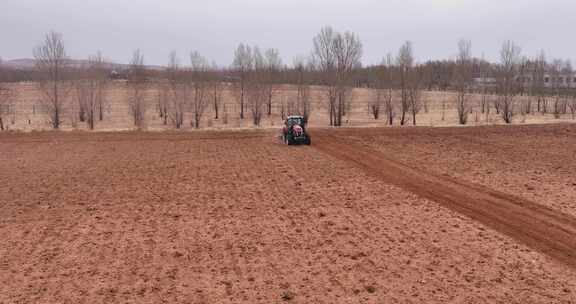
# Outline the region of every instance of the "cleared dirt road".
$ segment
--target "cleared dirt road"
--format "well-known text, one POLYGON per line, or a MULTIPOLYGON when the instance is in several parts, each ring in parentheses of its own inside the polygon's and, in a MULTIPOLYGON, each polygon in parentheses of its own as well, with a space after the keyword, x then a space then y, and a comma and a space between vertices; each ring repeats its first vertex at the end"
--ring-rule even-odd
POLYGON ((534 249, 549 255, 576 269, 576 218, 535 202, 447 176, 417 169, 397 161, 382 153, 369 148, 354 140, 349 136, 339 135, 332 135, 330 131, 324 130, 315 132, 315 143, 314 147, 323 152, 352 164, 381 179, 385 182, 402 188, 420 196, 429 199, 480 222, 529 246, 534 249))

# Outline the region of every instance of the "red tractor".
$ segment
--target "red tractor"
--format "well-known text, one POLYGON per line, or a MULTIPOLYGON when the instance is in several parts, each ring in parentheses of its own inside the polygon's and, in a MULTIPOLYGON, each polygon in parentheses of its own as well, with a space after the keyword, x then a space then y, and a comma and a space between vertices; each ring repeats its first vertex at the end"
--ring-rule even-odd
POLYGON ((282 138, 283 142, 289 145, 301 144, 310 145, 311 141, 310 135, 306 131, 306 122, 303 116, 298 116, 294 115, 292 116, 288 116, 285 121, 282 130, 282 138))

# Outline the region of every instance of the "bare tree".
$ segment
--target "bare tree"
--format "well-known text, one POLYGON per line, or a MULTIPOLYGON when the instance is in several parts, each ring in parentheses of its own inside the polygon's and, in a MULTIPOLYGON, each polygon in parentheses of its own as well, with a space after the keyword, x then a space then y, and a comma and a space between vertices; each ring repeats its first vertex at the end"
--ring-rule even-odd
MULTIPOLYGON (((164 72, 165 76, 165 80, 162 80, 157 83, 157 109, 159 117, 164 125, 168 124, 170 104, 176 98, 174 96, 177 92, 179 78, 179 60, 175 51, 172 51, 169 56, 168 66, 164 72)), ((181 124, 176 121, 175 124, 178 129, 181 124)), ((177 118, 179 116, 174 114, 173 118, 177 118)))
POLYGON ((383 79, 382 86, 383 86, 384 94, 383 94, 385 110, 388 124, 393 126, 393 122, 395 115, 395 108, 393 98, 393 90, 394 86, 393 81, 393 75, 394 71, 393 60, 392 54, 388 54, 383 61, 383 65, 385 68, 382 75, 383 79))
POLYGON ((3 87, 0 82, 0 131, 8 130, 7 124, 5 124, 5 120, 8 115, 13 114, 15 110, 11 100, 15 98, 15 91, 7 87, 3 87))
POLYGON ((213 110, 214 114, 214 119, 219 119, 220 109, 221 111, 223 101, 223 97, 222 96, 224 88, 224 84, 217 80, 215 80, 210 83, 210 97, 212 101, 213 110))
POLYGON ((256 81, 252 81, 247 88, 248 106, 250 110, 252 119, 255 126, 260 126, 263 115, 265 110, 265 106, 267 102, 267 88, 260 82, 256 81))
MULTIPOLYGON (((78 115, 77 119, 81 122, 84 122, 86 119, 86 101, 88 92, 86 84, 89 80, 89 74, 87 65, 82 65, 75 69, 75 79, 72 81, 75 93, 76 100, 76 104, 72 105, 75 111, 78 115)), ((74 126, 76 119, 73 115, 72 120, 74 126)))
POLYGON ((129 96, 128 100, 130 113, 132 117, 134 125, 139 128, 143 128, 146 110, 146 99, 145 101, 147 87, 148 85, 146 77, 146 72, 144 64, 144 58, 139 49, 134 52, 130 63, 128 79, 129 96))
POLYGON ((201 120, 206 109, 211 102, 210 94, 210 84, 206 78, 207 73, 209 70, 209 65, 207 59, 195 51, 190 54, 191 63, 192 81, 191 85, 192 89, 192 93, 190 101, 193 118, 192 125, 196 128, 200 127, 201 120))
POLYGON ((420 85, 422 77, 422 67, 420 66, 413 70, 413 72, 409 74, 408 98, 409 107, 412 118, 412 124, 416 126, 416 116, 420 111, 422 107, 422 102, 420 89, 420 85))
POLYGON ((410 105, 410 96, 409 92, 410 80, 410 76, 413 72, 413 64, 414 60, 413 55, 412 46, 411 42, 407 41, 400 49, 398 55, 396 59, 396 63, 398 67, 400 95, 400 102, 401 112, 400 125, 404 125, 406 122, 406 114, 408 113, 410 105))
POLYGON ((305 123, 309 122, 311 111, 312 113, 311 101, 310 90, 310 86, 303 84, 299 84, 297 87, 296 105, 297 113, 303 117, 305 123))
POLYGON ((156 107, 158 112, 159 117, 164 125, 168 125, 168 106, 170 102, 171 98, 172 91, 168 82, 169 81, 159 81, 157 84, 157 103, 156 107))
POLYGON ((338 88, 337 93, 337 104, 335 121, 337 126, 342 126, 342 117, 345 116, 351 105, 351 97, 352 95, 350 83, 354 69, 360 67, 360 61, 362 54, 362 45, 359 38, 356 34, 349 32, 342 33, 344 34, 337 33, 334 40, 334 50, 337 66, 337 84, 338 88))
POLYGON ((386 115, 387 123, 391 124, 390 119, 391 117, 393 123, 394 112, 394 108, 392 104, 392 73, 393 69, 391 56, 389 53, 386 58, 383 59, 381 64, 374 68, 374 89, 375 99, 368 102, 368 105, 370 114, 377 120, 380 116, 383 107, 386 115))
MULTIPOLYGON (((486 85, 482 85, 480 88, 481 99, 480 104, 481 102, 481 113, 486 114, 487 119, 490 111, 490 105, 488 97, 488 89, 486 85)), ((489 68, 489 63, 484 60, 484 54, 482 54, 482 57, 478 66, 479 66, 479 72, 480 78, 483 82, 484 81, 486 80, 489 68)))
POLYGON ((277 78, 281 68, 282 68, 282 61, 280 57, 277 49, 269 49, 265 51, 266 78, 264 83, 266 87, 267 99, 267 115, 272 115, 272 104, 273 96, 277 88, 277 78))
POLYGON ((285 96, 283 96, 280 101, 280 114, 281 120, 283 120, 287 117, 288 105, 290 103, 289 99, 285 96))
POLYGON ((564 100, 562 104, 562 113, 567 115, 569 103, 570 96, 574 94, 574 90, 570 90, 570 86, 572 78, 573 78, 574 72, 571 61, 569 60, 565 60, 564 64, 563 73, 565 80, 564 100))
MULTIPOLYGON (((296 114, 303 116, 305 122, 307 123, 309 119, 311 111, 311 106, 310 87, 307 82, 306 76, 307 72, 307 69, 303 59, 301 58, 296 58, 294 61, 294 68, 297 74, 297 92, 295 103, 291 108, 294 109, 288 109, 288 115, 296 114)), ((284 115, 282 115, 282 119, 284 119, 284 115)))
POLYGON ((468 115, 470 109, 468 102, 468 93, 472 78, 472 69, 471 46, 471 41, 462 39, 458 43, 458 54, 453 74, 453 79, 457 92, 456 97, 456 101, 459 123, 463 125, 467 123, 468 115))
POLYGON ((234 56, 232 67, 236 74, 238 78, 235 84, 235 88, 237 92, 237 97, 238 103, 240 107, 240 119, 244 119, 245 99, 246 89, 246 85, 248 81, 249 74, 250 74, 253 68, 253 62, 252 49, 248 46, 241 43, 236 50, 234 56))
POLYGON ((576 119, 576 95, 573 93, 570 99, 569 105, 568 106, 570 110, 571 116, 573 120, 576 119))
POLYGON ((213 110, 214 114, 214 119, 219 119, 220 110, 222 106, 222 96, 224 88, 223 82, 219 79, 218 74, 218 66, 213 62, 211 69, 212 77, 210 85, 210 97, 212 101, 213 110))
POLYGON ((534 61, 534 66, 531 78, 532 78, 531 84, 532 86, 532 93, 536 95, 537 101, 537 111, 542 113, 546 113, 548 109, 547 108, 546 80, 546 73, 547 63, 545 53, 543 49, 537 56, 534 61))
POLYGON ((550 66, 551 86, 551 92, 553 95, 553 113, 555 118, 560 118, 562 114, 567 114, 569 101, 568 102, 570 92, 569 88, 571 79, 573 75, 572 68, 570 61, 566 61, 559 59, 555 59, 550 66))
POLYGON ((169 57, 169 63, 167 71, 168 87, 166 98, 161 106, 163 108, 165 125, 168 117, 172 124, 176 129, 180 129, 184 123, 184 114, 186 110, 187 102, 189 94, 189 89, 184 82, 182 71, 180 69, 180 61, 175 51, 172 51, 169 57))
POLYGON ((368 105, 368 109, 369 115, 371 115, 377 121, 380 117, 381 110, 384 99, 383 94, 384 96, 384 90, 383 90, 379 88, 375 88, 372 93, 373 96, 371 100, 369 100, 368 105))
MULTIPOLYGON (((185 113, 191 105, 190 101, 192 93, 191 84, 185 82, 185 78, 170 86, 169 103, 168 112, 168 116, 172 124, 176 129, 181 129, 184 125, 184 117, 185 113)), ((191 124, 193 123, 191 120, 191 124)))
POLYGON ((529 89, 526 84, 527 84, 526 80, 527 72, 530 63, 528 58, 524 56, 521 56, 518 63, 517 68, 517 73, 515 76, 515 91, 517 95, 522 96, 523 96, 527 93, 527 89, 529 89))
POLYGON ((108 103, 108 99, 106 97, 106 93, 108 89, 110 81, 109 78, 110 73, 107 67, 111 64, 105 60, 99 51, 96 55, 91 58, 90 62, 92 70, 96 79, 97 91, 97 95, 96 106, 98 110, 98 120, 103 122, 104 116, 105 108, 108 103))
POLYGON ((99 51, 97 54, 89 58, 89 66, 92 82, 90 86, 91 92, 91 98, 90 98, 86 108, 87 114, 87 122, 91 130, 95 128, 94 127, 96 120, 103 121, 104 117, 105 106, 107 103, 106 95, 108 87, 108 79, 107 62, 99 51), (97 112, 98 117, 95 116, 97 112))
POLYGON ((334 31, 331 27, 323 27, 318 35, 314 37, 313 42, 314 47, 313 52, 313 61, 315 66, 321 74, 322 79, 321 80, 326 89, 327 102, 330 122, 328 123, 332 126, 335 125, 337 90, 336 80, 337 81, 336 57, 333 51, 333 46, 336 33, 334 31))
POLYGON ((498 73, 499 97, 499 107, 501 107, 500 112, 505 123, 511 123, 514 112, 514 98, 516 86, 515 81, 518 69, 518 65, 520 60, 520 56, 521 48, 511 41, 507 41, 503 43, 500 53, 500 60, 501 60, 498 73))
POLYGON ((562 85, 561 80, 563 80, 562 73, 563 65, 563 61, 559 59, 554 59, 551 64, 549 69, 551 78, 551 91, 553 95, 552 113, 556 119, 560 118, 562 111, 562 104, 563 100, 562 91, 562 85))
MULTIPOLYGON (((84 122, 88 120, 88 110, 90 95, 91 93, 90 86, 92 83, 90 77, 91 77, 90 73, 89 64, 81 67, 76 68, 76 78, 73 82, 73 84, 75 95, 75 104, 72 104, 71 106, 74 113, 71 119, 73 127, 76 127, 76 121, 84 122), (77 117, 75 116, 77 113, 77 117)), ((89 125, 89 127, 94 125, 89 125)))
POLYGON ((59 129, 61 124, 63 113, 65 106, 65 101, 68 89, 64 83, 64 76, 68 62, 64 42, 60 33, 52 31, 45 35, 45 41, 33 50, 35 61, 35 66, 38 72, 43 76, 40 82, 40 90, 43 94, 42 102, 46 105, 50 115, 50 120, 51 124, 54 129, 59 129))
POLYGON ((260 126, 263 114, 265 111, 265 106, 267 106, 268 100, 269 87, 267 83, 269 75, 266 60, 260 51, 259 46, 254 46, 252 49, 252 53, 253 69, 246 87, 247 105, 249 109, 255 126, 260 126))
POLYGON ((97 114, 99 113, 102 118, 103 106, 105 104, 107 83, 107 75, 105 67, 105 62, 100 52, 95 55, 89 57, 87 65, 80 69, 80 73, 74 83, 78 108, 79 121, 85 121, 91 130, 95 129, 95 124, 98 119, 97 114))
POLYGON ((351 88, 350 83, 353 70, 360 66, 360 61, 362 53, 362 44, 359 38, 356 34, 350 32, 340 33, 334 31, 329 27, 325 27, 321 31, 313 40, 314 47, 313 54, 318 68, 323 75, 323 82, 327 87, 327 95, 330 118, 330 125, 337 126, 342 126, 342 119, 350 105, 350 92, 351 88))

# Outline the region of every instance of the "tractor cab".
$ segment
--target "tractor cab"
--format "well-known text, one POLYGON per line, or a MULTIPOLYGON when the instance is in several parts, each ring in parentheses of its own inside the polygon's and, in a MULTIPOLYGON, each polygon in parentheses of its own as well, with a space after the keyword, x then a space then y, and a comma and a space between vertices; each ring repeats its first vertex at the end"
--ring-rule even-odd
POLYGON ((302 116, 288 116, 285 122, 286 127, 290 127, 294 125, 298 125, 304 128, 305 127, 304 124, 305 124, 304 119, 302 116))

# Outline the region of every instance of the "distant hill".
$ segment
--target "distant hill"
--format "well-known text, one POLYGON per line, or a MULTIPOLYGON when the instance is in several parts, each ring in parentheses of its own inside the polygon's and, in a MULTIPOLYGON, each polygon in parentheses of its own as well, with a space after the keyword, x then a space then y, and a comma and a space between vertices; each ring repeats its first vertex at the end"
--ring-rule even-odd
MULTIPOLYGON (((1 62, 2 66, 7 67, 12 69, 27 70, 35 68, 35 60, 30 58, 20 58, 22 59, 4 60, 1 62)), ((72 67, 80 67, 88 65, 88 60, 82 60, 70 59, 68 64, 72 67)), ((128 69, 129 65, 127 64, 107 63, 107 68, 112 69, 123 70, 128 69)), ((154 65, 147 65, 145 69, 161 71, 165 69, 166 67, 154 65)))
POLYGON ((2 63, 3 66, 16 69, 30 69, 34 67, 34 60, 32 59, 15 59, 13 60, 3 60, 2 63))

